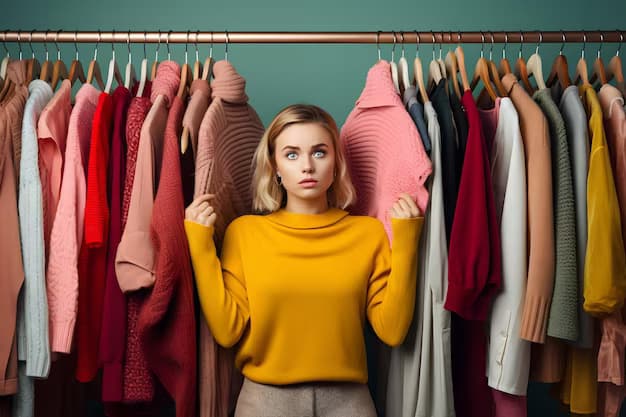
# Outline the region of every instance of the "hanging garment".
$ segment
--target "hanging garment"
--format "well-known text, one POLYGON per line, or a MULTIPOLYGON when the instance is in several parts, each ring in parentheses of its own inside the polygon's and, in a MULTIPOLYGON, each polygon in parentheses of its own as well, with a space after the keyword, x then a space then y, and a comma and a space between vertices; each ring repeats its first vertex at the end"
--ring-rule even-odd
POLYGON ((424 106, 417 100, 417 90, 415 86, 410 86, 403 92, 403 102, 405 106, 416 126, 426 152, 430 155, 432 148, 424 115, 424 106))
POLYGON ((622 239, 619 206, 615 188, 608 148, 602 120, 602 110, 596 94, 592 87, 583 85, 580 90, 589 120, 589 129, 592 136, 587 195, 588 199, 588 238, 585 264, 584 309, 590 313, 600 315, 614 312, 622 306, 626 292, 626 256, 622 239))
MULTIPOLYGON (((624 359, 626 348, 626 326, 623 320, 623 308, 612 314, 608 317, 602 318, 602 338, 598 355, 598 379, 601 383, 599 399, 598 412, 605 416, 617 416, 626 393, 626 387, 624 383, 624 359)), ((607 143, 610 153, 611 164, 615 182, 616 192, 620 208, 620 219, 622 227, 622 237, 626 238, 626 162, 624 155, 626 148, 626 113, 623 106, 624 100, 619 90, 607 84, 601 87, 598 97, 602 106, 607 143)))
MULTIPOLYGON (((6 235, 2 241, 2 248, 0 255, 4 258, 0 263, 7 266, 0 280, 0 317, 4 318, 0 327, 0 397, 4 395, 15 394, 18 388, 17 361, 18 356, 17 345, 17 318, 19 294, 24 281, 24 269, 21 252, 19 222, 17 207, 18 200, 17 193, 19 182, 19 160, 21 152, 21 132, 24 109, 28 95, 28 88, 23 85, 23 75, 26 66, 24 61, 12 61, 9 65, 7 71, 7 79, 12 81, 15 85, 12 96, 0 106, 0 138, 4 162, 0 164, 4 171, 0 180, 2 186, 0 208, 3 212, 2 218, 6 224, 6 235), (12 173, 5 170, 4 163, 12 169, 12 173), (8 189, 9 183, 13 183, 13 190, 8 189)), ((8 414, 11 410, 11 401, 4 401, 3 408, 8 414)))
POLYGON ((84 84, 76 94, 75 103, 69 120, 65 154, 65 162, 58 207, 52 228, 50 240, 50 251, 46 278, 50 319, 50 336, 51 350, 55 352, 70 353, 72 344, 77 314, 78 282, 78 258, 83 237, 86 193, 86 164, 89 158, 89 147, 91 136, 92 122, 100 92, 90 84, 84 84))
POLYGON ((564 121, 557 106, 552 99, 548 89, 540 89, 532 96, 541 108, 549 124, 551 143, 554 221, 555 239, 555 273, 553 294, 550 308, 547 332, 548 336, 575 342, 578 338, 578 286, 576 248, 576 220, 571 162, 568 146, 567 133, 564 121))
POLYGON ((459 327, 459 340, 463 341, 464 350, 455 357, 453 367, 455 409, 458 416, 489 416, 492 412, 492 398, 487 384, 486 371, 486 336, 484 332, 484 325, 493 297, 501 289, 501 245, 494 203, 488 152, 477 107, 470 91, 466 90, 461 101, 467 113, 469 130, 468 139, 451 237, 448 261, 448 288, 444 305, 447 310, 455 312, 463 319, 459 327), (466 213, 473 217, 465 220, 466 213))
POLYGON ((45 284, 45 264, 42 195, 38 163, 38 151, 36 127, 40 114, 53 95, 51 88, 45 81, 35 80, 28 85, 29 96, 25 106, 22 127, 22 143, 20 163, 20 176, 18 200, 18 208, 24 276, 23 288, 18 301, 18 358, 22 363, 18 364, 19 378, 18 394, 15 399, 13 412, 16 417, 29 417, 33 415, 33 381, 31 376, 44 377, 48 375, 50 364, 48 308, 45 284))
POLYGON ((341 209, 331 208, 320 214, 301 214, 281 209, 266 215, 239 217, 230 224, 224 238, 221 258, 217 259, 213 237, 213 229, 187 220, 185 226, 203 312, 217 341, 224 346, 238 345, 236 363, 246 377, 258 383, 277 385, 323 381, 367 382, 367 374, 363 328, 366 316, 383 342, 396 346, 402 343, 411 322, 415 300, 417 263, 417 243, 424 218, 391 219, 395 238, 392 252, 383 227, 380 222, 367 216, 351 216, 341 209), (294 271, 298 271, 298 279, 294 280, 294 271))
MULTIPOLYGON (((457 133, 457 142, 460 166, 462 168, 465 151, 467 143, 468 125, 466 113, 460 99, 456 95, 452 89, 448 95, 451 109, 453 114, 455 129, 457 133)), ((460 168, 459 170, 459 177, 460 175, 460 168)))
POLYGON ((441 135, 436 113, 431 102, 426 102, 424 108, 428 124, 428 133, 432 147, 431 157, 433 174, 429 189, 430 203, 424 217, 425 227, 419 244, 420 258, 417 280, 416 306, 412 324, 402 345, 392 349, 386 407, 386 415, 408 417, 421 416, 446 417, 455 415, 452 388, 450 332, 450 313, 443 308, 443 299, 447 286, 447 244, 445 240, 445 228, 443 200, 441 153, 441 135))
POLYGON ((537 343, 544 343, 546 338, 549 308, 552 297, 554 278, 554 232, 550 140, 547 120, 539 107, 519 84, 513 74, 507 74, 502 79, 503 86, 510 92, 510 97, 518 113, 526 161, 528 196, 528 274, 520 335, 523 339, 537 343))
POLYGON ((179 145, 184 106, 180 98, 174 95, 168 117, 164 137, 162 169, 152 212, 151 233, 155 247, 155 282, 141 307, 137 328, 149 368, 175 401, 177 417, 189 417, 196 416, 196 364, 197 360, 196 329, 191 263, 183 225, 184 219, 184 210, 179 158, 180 150, 179 145))
MULTIPOLYGON (((214 78, 211 93, 212 101, 200 124, 197 147, 195 181, 195 197, 205 193, 217 195, 211 202, 217 216, 214 239, 219 254, 227 225, 238 216, 250 214, 252 210, 252 164, 255 151, 264 131, 263 124, 255 111, 248 103, 248 98, 245 92, 245 80, 228 61, 218 61, 213 66, 214 78)), ((241 376, 233 370, 234 351, 221 348, 214 341, 205 321, 202 317, 200 323, 200 362, 199 383, 200 417, 225 417, 234 406, 242 381, 241 376)))
MULTIPOLYGON (((141 347, 137 330, 137 323, 140 305, 143 299, 143 294, 132 293, 127 295, 126 342, 124 362, 124 403, 138 403, 150 401, 154 398, 154 385, 153 378, 149 371, 143 351, 141 347)), ((152 105, 151 98, 152 82, 146 82, 142 97, 132 97, 128 111, 126 129, 127 152, 126 157, 126 171, 123 195, 122 214, 122 231, 124 231, 127 220, 136 170, 136 166, 142 126, 152 105)), ((137 410, 129 410, 130 415, 135 415, 137 410)))
POLYGON ((198 79, 193 81, 190 90, 190 98, 182 122, 183 128, 188 128, 190 144, 181 156, 181 172, 183 188, 184 202, 186 208, 193 200, 195 185, 195 157, 197 153, 197 145, 200 126, 205 113, 208 108, 211 98, 211 90, 208 82, 203 79, 198 79))
POLYGON ((67 133, 71 111, 71 84, 69 80, 63 80, 60 87, 46 106, 42 112, 38 122, 37 129, 39 153, 39 171, 42 189, 42 203, 44 219, 44 234, 46 261, 47 266, 49 250, 50 235, 57 209, 59 199, 63 169, 63 157, 65 152, 67 133))
POLYGON ((579 323, 579 337, 575 344, 579 348, 591 349, 593 342, 593 319, 583 308, 584 270, 587 241, 587 180, 589 156, 589 145, 587 117, 578 93, 578 86, 569 86, 564 90, 559 104, 559 108, 565 122, 570 156, 571 160, 574 196, 575 201, 576 229, 577 270, 578 280, 578 300, 577 304, 579 323))
POLYGON ((462 158, 457 141, 458 136, 454 121, 452 109, 446 89, 447 81, 442 79, 437 85, 430 95, 434 109, 436 112, 441 133, 441 150, 443 190, 446 231, 446 241, 449 245, 457 198, 462 166, 462 158))
POLYGON ((497 416, 507 416, 501 411, 512 412, 511 405, 526 408, 526 396, 530 363, 530 343, 520 338, 520 331, 523 305, 526 288, 527 268, 527 248, 526 235, 527 231, 526 180, 525 157, 519 124, 519 118, 511 99, 507 98, 496 98, 494 109, 480 111, 481 119, 487 141, 492 143, 489 150, 496 215, 499 223, 502 249, 502 292, 495 297, 490 318, 490 339, 487 363, 488 385, 496 390, 519 397, 516 402, 512 397, 506 402, 510 407, 502 407, 501 396, 494 395, 497 416))
POLYGON ((102 322, 99 351, 99 361, 102 366, 102 402, 119 402, 123 400, 123 362, 126 343, 126 320, 127 314, 126 299, 119 286, 115 270, 115 258, 122 232, 122 204, 124 177, 126 168, 124 154, 126 118, 131 98, 131 93, 125 86, 119 85, 112 94, 113 118, 111 149, 109 165, 110 215, 108 247, 106 265, 106 278, 104 296, 102 322))
POLYGON ((18 217, 15 173, 13 161, 13 145, 11 128, 6 105, 0 105, 0 217, 2 221, 3 235, 0 241, 0 265, 2 265, 2 273, 0 277, 0 330, 0 396, 16 394, 18 387, 16 318, 18 297, 24 280, 24 271, 20 246, 19 221, 18 217))
POLYGON ((107 192, 107 181, 113 111, 112 97, 106 93, 100 93, 93 120, 87 175, 87 188, 85 208, 85 223, 83 240, 79 257, 79 278, 77 336, 77 356, 76 379, 81 382, 89 382, 95 378, 98 368, 98 353, 100 340, 106 273, 106 255, 109 230, 109 206, 107 192))
POLYGON ((384 224, 391 241, 392 237, 388 214, 388 210, 402 192, 407 192, 416 199, 421 212, 425 212, 428 201, 428 193, 424 184, 431 172, 432 168, 414 123, 409 116, 396 92, 392 81, 389 63, 385 61, 380 61, 369 70, 365 86, 354 108, 348 116, 341 130, 341 139, 353 182, 359 197, 353 209, 354 213, 376 217, 384 224), (386 157, 380 158, 381 152, 386 157))

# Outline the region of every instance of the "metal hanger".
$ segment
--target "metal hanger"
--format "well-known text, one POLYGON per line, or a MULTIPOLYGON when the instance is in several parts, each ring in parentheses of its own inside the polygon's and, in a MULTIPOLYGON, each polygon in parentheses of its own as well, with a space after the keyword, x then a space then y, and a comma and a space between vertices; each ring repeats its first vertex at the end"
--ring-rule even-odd
POLYGON ((429 100, 424 83, 423 74, 423 69, 421 60, 419 56, 420 37, 418 32, 416 29, 416 52, 414 62, 414 83, 418 89, 423 102, 424 104, 429 100))
POLYGON ((398 67, 395 61, 396 36, 395 31, 392 31, 393 41, 393 45, 391 53, 391 58, 390 65, 392 81, 395 88, 397 94, 400 94, 398 67))
POLYGON ((79 52, 77 44, 77 33, 75 30, 74 34, 74 38, 75 58, 72 62, 70 66, 69 74, 68 76, 71 83, 73 86, 77 79, 82 83, 86 83, 86 79, 83 67, 79 59, 79 52))
POLYGON ((98 45, 101 40, 101 32, 102 31, 98 30, 98 39, 95 46, 93 59, 89 64, 86 82, 88 84, 92 84, 94 77, 98 85, 101 90, 104 90, 104 84, 100 67, 97 61, 98 49, 98 45))
POLYGON ((147 68, 148 64, 146 48, 146 44, 147 36, 146 32, 144 32, 143 55, 143 57, 140 68, 140 76, 139 83, 136 95, 136 97, 142 97, 145 87, 147 79, 148 73, 147 68))

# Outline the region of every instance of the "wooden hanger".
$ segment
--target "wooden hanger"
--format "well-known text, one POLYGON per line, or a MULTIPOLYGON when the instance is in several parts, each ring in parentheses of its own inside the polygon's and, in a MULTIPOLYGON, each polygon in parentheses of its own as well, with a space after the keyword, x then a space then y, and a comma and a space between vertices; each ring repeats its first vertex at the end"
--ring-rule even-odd
POLYGON ((494 37, 492 32, 490 32, 491 40, 491 48, 490 48, 488 64, 489 68, 490 78, 492 82, 495 86, 498 94, 501 98, 507 96, 507 92, 503 84, 502 84, 500 76, 496 65, 493 59, 493 55, 494 37))
MULTIPOLYGON (((496 100, 497 96, 496 92, 494 91, 491 83, 489 66, 488 62, 484 57, 484 51, 482 45, 479 59, 477 61, 474 72, 474 75, 470 84, 470 90, 474 90, 477 85, 479 81, 482 81, 484 89, 485 89, 491 99, 494 101, 496 100)), ((484 36, 482 35, 483 47, 484 45, 484 36)))
POLYGON ((571 80, 569 76, 569 72, 567 60, 563 52, 564 45, 566 41, 565 33, 563 31, 562 33, 563 41, 559 53, 555 59, 548 77, 546 83, 548 87, 552 87, 557 80, 560 83, 561 89, 564 90, 572 84, 571 80))
MULTIPOLYGON (((446 55, 445 62, 446 70, 448 77, 448 82, 452 84, 453 90, 458 99, 460 100, 462 96, 460 89, 458 80, 457 75, 459 71, 458 66, 457 60, 456 56, 451 49, 446 55)), ((458 34, 458 43, 460 46, 460 34, 458 34)))
MULTIPOLYGON (((46 82, 51 83, 52 75, 52 69, 53 63, 49 59, 49 53, 48 49, 47 44, 44 39, 45 61, 41 65, 40 74, 39 79, 46 82)), ((45 36, 47 37, 49 30, 46 30, 45 36)))
POLYGON ((6 55, 2 60, 0 64, 0 77, 3 81, 6 77, 6 76, 8 65, 10 61, 10 56, 8 48, 6 46, 5 39, 6 41, 6 36, 7 32, 5 31, 3 35, 3 46, 6 53, 6 55))
MULTIPOLYGON (((31 41, 32 39, 32 32, 30 32, 29 46, 31 50, 32 58, 27 61, 27 83, 33 80, 38 78, 41 70, 41 67, 39 62, 36 58, 33 50, 31 41)), ((20 45, 20 61, 22 58, 22 52, 19 37, 20 39, 20 33, 18 30, 18 45, 20 45)))
POLYGON ((502 58, 500 61, 499 65, 498 74, 502 77, 507 74, 508 74, 512 73, 511 66, 509 61, 506 56, 506 47, 508 43, 508 35, 509 34, 505 33, 505 41, 502 52, 502 58))
POLYGON ((538 52, 539 51, 539 47, 542 41, 543 34, 540 31, 540 39, 536 47, 535 53, 530 56, 527 62, 527 68, 529 77, 534 77, 538 89, 545 89, 546 87, 544 80, 542 68, 542 61, 540 56, 538 52))
POLYGON ((76 80, 80 80, 79 81, 84 84, 86 82, 86 78, 84 72, 82 64, 79 59, 79 53, 76 40, 77 34, 75 31, 74 36, 75 58, 72 62, 70 66, 69 75, 68 75, 71 85, 74 85, 76 80))
POLYGON ((86 80, 87 85, 92 83, 95 77, 95 79, 100 89, 100 90, 104 90, 104 84, 100 67, 97 61, 98 44, 100 43, 100 30, 98 33, 99 37, 95 47, 93 59, 88 66, 88 70, 86 80))
MULTIPOLYGON (((108 70, 107 75, 107 80, 104 91, 105 93, 110 94, 112 85, 113 83, 113 79, 115 79, 118 85, 124 85, 124 81, 119 70, 116 60, 115 50, 114 46, 114 42, 112 42, 112 56, 109 62, 108 70)), ((115 31, 113 31, 113 39, 115 36, 115 31)))
POLYGON ((460 44, 455 50, 455 54, 457 61, 460 77, 461 75, 461 81, 463 88, 464 92, 470 90, 470 83, 469 83, 466 69, 465 65, 464 52, 460 44))
POLYGON ((615 78, 617 88, 621 91, 623 96, 626 96, 626 90, 624 84, 624 78, 622 65, 622 61, 620 56, 620 52, 623 40, 623 35, 620 31, 620 44, 615 54, 611 59, 608 66, 607 79, 609 81, 614 78, 615 78))
POLYGON ((432 42, 432 59, 429 65, 429 69, 427 86, 428 90, 432 90, 444 77, 443 73, 442 73, 440 64, 437 60, 435 53, 435 47, 436 39, 434 34, 431 30, 432 42))
POLYGON ((54 43, 57 50, 57 59, 54 64, 53 67, 51 83, 50 83, 53 91, 56 90, 57 85, 60 80, 68 79, 68 72, 67 68, 65 64, 61 59, 60 52, 57 41, 58 40, 58 36, 61 31, 59 30, 56 35, 54 43))
POLYGON ((402 54, 399 60, 398 64, 399 78, 400 78, 399 83, 402 94, 408 88, 410 87, 409 70, 408 66, 408 62, 405 56, 404 34, 405 33, 401 32, 402 48, 402 54))
POLYGON ((136 75, 134 67, 132 63, 132 57, 130 45, 130 32, 129 30, 127 40, 128 56, 128 60, 125 68, 125 72, 124 85, 126 89, 130 91, 136 83, 136 75))
POLYGON ((583 48, 581 52, 581 57, 578 62, 576 66, 576 70, 574 80, 574 84, 578 85, 582 81, 583 85, 590 85, 588 74, 588 70, 587 63, 585 57, 586 35, 587 34, 583 33, 583 48))
POLYGON ((603 33, 600 33, 601 40, 599 48, 597 52, 597 56, 594 62, 593 67, 593 71, 589 80, 591 84, 594 84, 596 80, 600 81, 601 85, 607 84, 607 76, 605 68, 604 63, 601 57, 601 51, 604 39, 603 33))
POLYGON ((188 52, 187 50, 189 38, 189 30, 187 33, 187 41, 185 45, 185 61, 181 69, 180 79, 179 83, 179 87, 177 92, 177 96, 183 101, 186 97, 189 89, 191 85, 193 79, 193 75, 190 67, 188 63, 188 52))
POLYGON ((520 83, 529 95, 533 93, 533 89, 530 83, 528 76, 528 72, 527 68, 526 63, 522 55, 523 43, 523 35, 520 31, 520 46, 518 58, 515 64, 515 74, 518 79, 520 83))
POLYGON ((419 33, 415 30, 416 36, 416 42, 417 46, 416 49, 416 55, 414 61, 413 70, 414 81, 413 83, 417 88, 420 94, 423 103, 429 102, 429 100, 424 83, 422 63, 419 54, 419 45, 420 41, 419 37, 419 33))
POLYGON ((198 42, 198 33, 200 32, 196 32, 195 47, 195 60, 193 68, 193 80, 197 80, 201 78, 202 74, 202 65, 199 59, 198 42))

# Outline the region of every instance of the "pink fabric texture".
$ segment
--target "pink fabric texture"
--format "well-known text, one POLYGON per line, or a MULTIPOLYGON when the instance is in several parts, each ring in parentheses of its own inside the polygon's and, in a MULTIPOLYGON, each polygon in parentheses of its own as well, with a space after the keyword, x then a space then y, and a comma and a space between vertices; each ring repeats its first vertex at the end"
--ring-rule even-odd
POLYGON ((44 222, 44 239, 46 243, 46 258, 49 253, 49 247, 50 235, 59 201, 63 168, 63 161, 66 145, 67 133, 71 111, 71 84, 69 80, 64 80, 59 89, 48 103, 42 112, 39 120, 37 129, 39 153, 39 168, 42 187, 44 222))
POLYGON ((83 237, 86 191, 86 167, 89 157, 89 146, 91 138, 92 122, 100 92, 90 84, 84 84, 76 95, 75 105, 70 116, 65 154, 65 164, 57 211, 52 227, 50 242, 49 262, 47 272, 47 290, 49 310, 51 351, 55 352, 70 353, 77 312, 78 282, 78 258, 83 237))
POLYGON ((506 393, 496 390, 492 390, 492 394, 495 406, 493 417, 525 417, 528 415, 527 410, 527 396, 518 396, 506 393))
POLYGON ((367 215, 378 218, 383 224, 390 240, 392 236, 391 226, 388 211, 401 193, 406 192, 414 197, 422 213, 426 212, 429 196, 424 184, 432 170, 432 165, 425 151, 417 129, 396 91, 391 78, 390 64, 385 61, 380 61, 369 70, 365 86, 354 108, 341 129, 341 140, 350 169, 351 177, 357 192, 357 202, 350 211, 354 214, 367 215))

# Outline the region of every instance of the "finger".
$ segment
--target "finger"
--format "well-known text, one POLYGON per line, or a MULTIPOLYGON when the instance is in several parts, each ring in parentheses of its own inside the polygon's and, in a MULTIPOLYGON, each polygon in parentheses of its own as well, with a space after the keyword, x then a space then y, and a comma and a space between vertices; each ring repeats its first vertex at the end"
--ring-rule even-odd
POLYGON ((409 204, 405 199, 401 198, 400 198, 397 203, 401 211, 406 215, 410 215, 411 209, 410 205, 409 204))
POLYGON ((390 210, 390 214, 392 218, 399 218, 398 213, 396 209, 396 205, 392 206, 390 210))
POLYGON ((189 208, 193 208, 198 207, 201 203, 206 202, 216 196, 213 194, 203 194, 194 199, 190 205, 189 204, 189 208))
POLYGON ((411 217, 419 217, 420 212, 418 207, 415 201, 411 196, 407 194, 404 194, 401 196, 404 201, 406 201, 409 206, 409 213, 411 217))
POLYGON ((208 226, 211 226, 215 224, 216 218, 216 213, 212 213, 208 218, 208 226))

